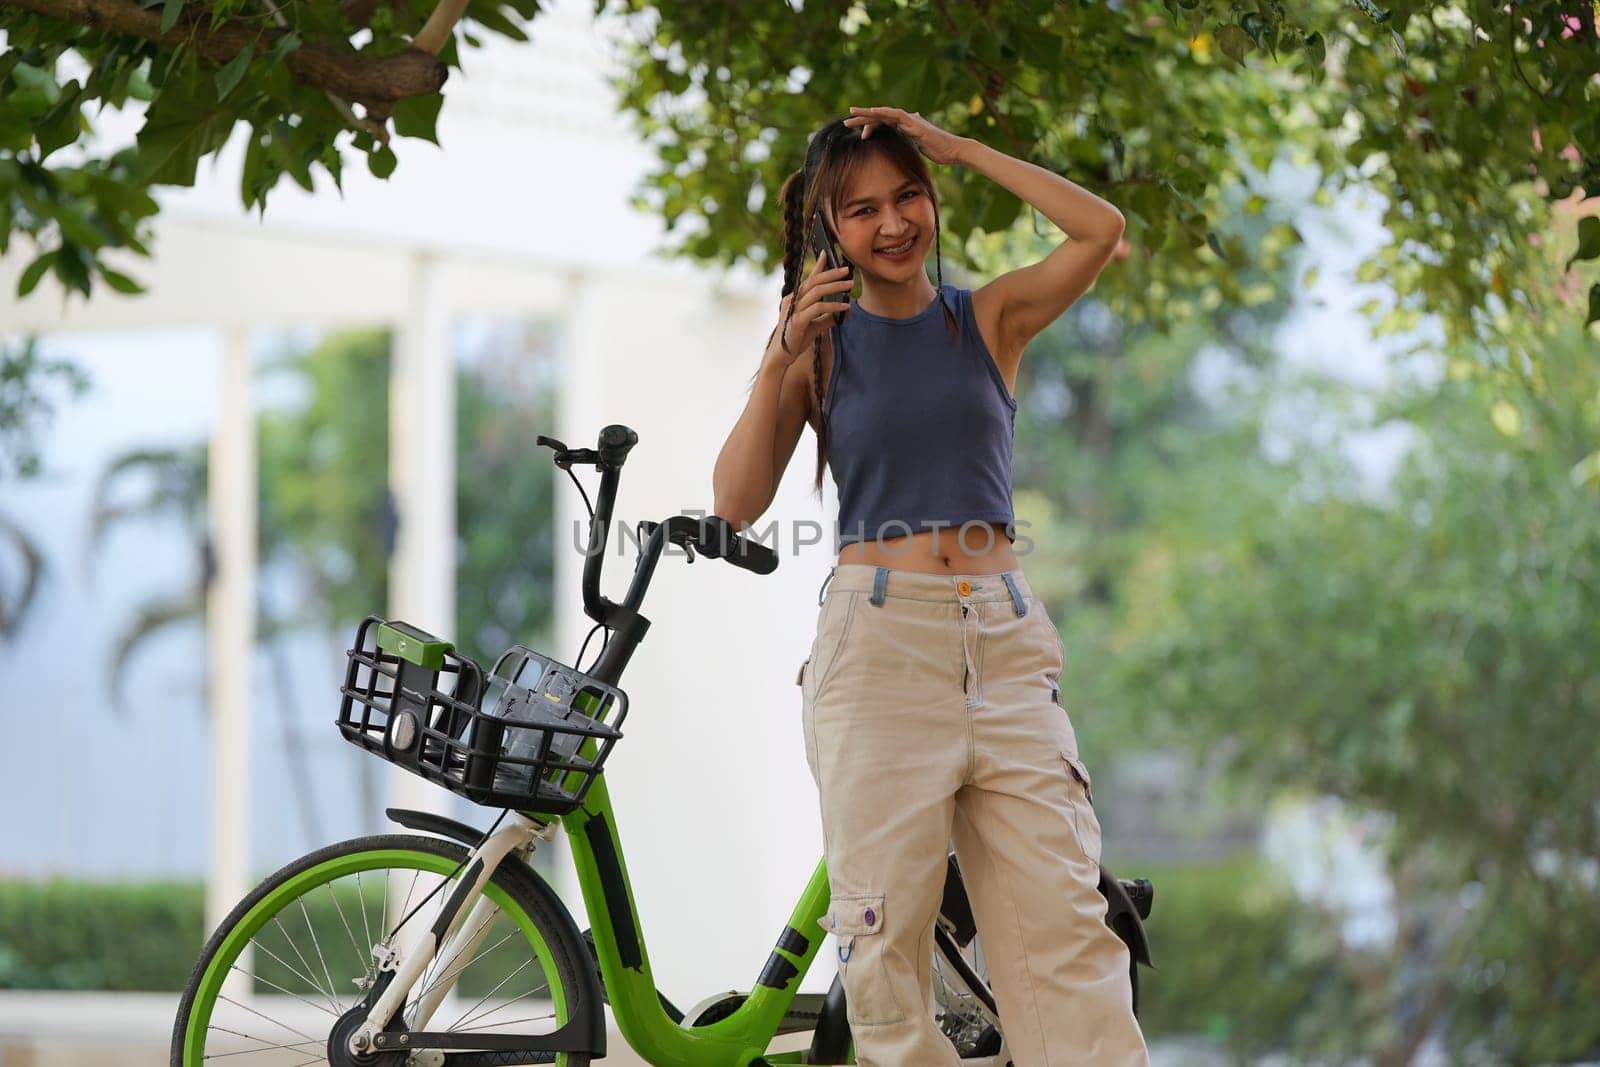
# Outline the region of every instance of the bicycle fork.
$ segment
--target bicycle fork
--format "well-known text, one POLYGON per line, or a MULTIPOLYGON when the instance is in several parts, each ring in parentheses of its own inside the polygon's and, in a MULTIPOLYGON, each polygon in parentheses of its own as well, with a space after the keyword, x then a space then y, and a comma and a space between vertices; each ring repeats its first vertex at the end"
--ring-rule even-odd
POLYGON ((513 811, 506 826, 481 842, 468 856, 466 870, 430 928, 416 930, 404 948, 386 950, 382 942, 373 949, 380 971, 393 971, 395 975, 350 1040, 350 1050, 357 1055, 373 1050, 376 1039, 404 1003, 411 989, 432 961, 440 959, 439 979, 424 991, 411 1027, 422 1030, 465 968, 456 964, 464 958, 469 960, 486 935, 496 906, 483 892, 493 874, 507 855, 531 847, 536 839, 549 839, 556 823, 545 823, 513 811), (469 913, 463 910, 468 899, 476 901, 469 913))

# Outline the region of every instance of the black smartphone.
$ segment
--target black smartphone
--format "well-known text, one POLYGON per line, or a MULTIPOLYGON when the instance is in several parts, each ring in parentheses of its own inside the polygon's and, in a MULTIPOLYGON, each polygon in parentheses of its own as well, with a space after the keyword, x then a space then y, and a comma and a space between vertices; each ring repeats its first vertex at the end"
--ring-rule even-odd
MULTIPOLYGON (((810 238, 813 252, 819 256, 825 252, 827 256, 827 269, 833 269, 842 266, 849 267, 827 227, 820 212, 814 214, 810 238)), ((848 303, 850 298, 849 291, 827 295, 822 299, 830 301, 848 303)), ((847 276, 853 280, 853 268, 847 276)))

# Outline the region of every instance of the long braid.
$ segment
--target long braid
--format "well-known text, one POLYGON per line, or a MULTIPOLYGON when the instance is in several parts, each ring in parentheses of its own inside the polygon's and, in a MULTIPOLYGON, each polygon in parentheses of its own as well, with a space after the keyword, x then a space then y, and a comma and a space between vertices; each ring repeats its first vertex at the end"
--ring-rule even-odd
MULTIPOLYGON (((793 173, 785 182, 780 193, 784 214, 784 278, 782 292, 786 297, 797 292, 805 255, 807 191, 803 168, 793 173)), ((825 397, 822 384, 821 361, 822 345, 820 335, 813 341, 813 385, 817 416, 817 464, 814 487, 820 498, 826 457, 826 430, 821 416, 825 397)), ((787 330, 793 315, 795 300, 791 300, 779 329, 780 346, 788 353, 787 330)))
POLYGON ((942 279, 941 230, 941 219, 936 198, 934 204, 935 228, 935 240, 934 247, 936 263, 937 293, 945 314, 947 330, 952 336, 959 334, 959 321, 945 298, 942 279))
POLYGON ((827 431, 824 416, 825 394, 822 382, 822 341, 820 333, 813 341, 813 373, 814 393, 817 415, 817 457, 813 488, 820 500, 822 492, 823 478, 827 453, 827 431))
MULTIPOLYGON (((782 296, 787 296, 795 291, 799 283, 804 254, 804 234, 803 225, 805 189, 802 171, 798 170, 786 179, 778 194, 783 206, 784 239, 782 296)), ((773 336, 778 336, 784 351, 789 352, 787 341, 787 327, 793 312, 792 300, 782 323, 769 337, 769 345, 773 336)))

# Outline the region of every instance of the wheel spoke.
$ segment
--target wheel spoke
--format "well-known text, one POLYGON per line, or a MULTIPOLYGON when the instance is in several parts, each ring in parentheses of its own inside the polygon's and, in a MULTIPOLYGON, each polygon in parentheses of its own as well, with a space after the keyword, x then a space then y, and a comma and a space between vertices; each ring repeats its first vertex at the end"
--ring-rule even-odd
MULTIPOLYGON (((314 973, 314 969, 299 948, 297 943, 276 915, 272 919, 273 924, 278 928, 305 969, 305 973, 296 972, 298 977, 305 981, 320 993, 328 997, 330 1005, 337 1014, 338 1004, 332 991, 324 989, 319 982, 313 978, 309 977, 309 973, 314 973)), ((280 959, 280 963, 285 962, 280 959)))
POLYGON ((304 998, 290 990, 273 982, 267 978, 249 975, 241 968, 235 964, 230 967, 231 971, 240 974, 248 980, 252 979, 268 986, 318 1011, 333 1015, 337 1019, 340 1015, 325 1005, 320 1005, 304 998))
POLYGON ((337 1009, 340 1005, 337 988, 327 964, 314 926, 302 896, 298 903, 313 945, 327 981, 329 994, 337 1009))
POLYGON ((544 1015, 511 1020, 502 1020, 491 1023, 455 1028, 451 1032, 470 1032, 489 1028, 491 1026, 497 1027, 517 1025, 525 1023, 547 1021, 553 1018, 553 1013, 544 1015))
POLYGON ((361 876, 361 870, 355 873, 357 892, 357 899, 362 920, 368 951, 367 959, 369 963, 368 971, 371 972, 370 959, 370 951, 374 943, 367 915, 367 900, 361 876))
POLYGON ((341 922, 347 932, 352 948, 355 952, 358 960, 366 959, 370 950, 370 944, 364 949, 357 941, 352 929, 345 916, 342 906, 339 901, 338 896, 333 890, 332 883, 325 883, 324 886, 332 900, 341 922))
MULTIPOLYGON (((530 955, 521 965, 481 998, 463 1014, 462 1018, 458 1021, 458 1025, 470 1021, 469 1016, 513 978, 528 966, 533 960, 530 955)), ((478 1019, 498 1009, 491 1009, 490 1012, 477 1016, 478 1019)), ((461 1025, 462 1030, 468 1028, 461 1025)))
POLYGON ((219 994, 218 999, 240 1009, 304 1038, 308 1041, 315 1042, 319 1040, 281 1021, 266 1015, 223 994, 219 994))
POLYGON ((229 1052, 207 1054, 205 1059, 210 1060, 277 1050, 303 1049, 306 1045, 320 1047, 325 1043, 314 1040, 277 1044, 272 1043, 260 1038, 224 1027, 214 1025, 209 1028, 262 1044, 263 1048, 243 1049, 229 1052))
MULTIPOLYGON (((295 976, 320 993, 324 992, 319 984, 295 968, 284 960, 263 943, 256 941, 252 941, 252 946, 259 949, 295 976)), ((334 1014, 338 1015, 337 1004, 332 1004, 328 1010, 332 1010, 334 1014)))
MULTIPOLYGON (((471 957, 464 960, 459 958, 445 970, 455 972, 435 976, 432 982, 428 981, 429 975, 426 971, 419 985, 421 989, 413 1003, 419 1003, 433 989, 446 981, 454 982, 472 963, 516 935, 514 930, 486 951, 480 946, 479 951, 471 957)), ((479 925, 473 935, 474 939, 489 927, 501 912, 497 910, 489 913, 479 925)), ((436 965, 441 957, 437 956, 430 964, 430 970, 436 965)))

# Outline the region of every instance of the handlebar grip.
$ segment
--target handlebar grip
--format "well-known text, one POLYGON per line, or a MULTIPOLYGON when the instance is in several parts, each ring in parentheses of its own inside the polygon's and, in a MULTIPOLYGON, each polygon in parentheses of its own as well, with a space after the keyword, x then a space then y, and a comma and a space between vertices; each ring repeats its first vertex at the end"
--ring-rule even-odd
POLYGON ((779 560, 777 553, 768 547, 739 534, 730 521, 715 515, 708 515, 702 521, 702 530, 699 540, 703 554, 724 559, 734 565, 757 574, 769 574, 776 570, 779 560))
POLYGON ((638 441, 638 433, 621 424, 611 424, 602 429, 599 435, 597 452, 600 464, 605 467, 616 469, 622 466, 630 450, 638 441))

